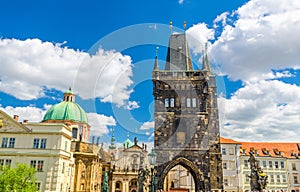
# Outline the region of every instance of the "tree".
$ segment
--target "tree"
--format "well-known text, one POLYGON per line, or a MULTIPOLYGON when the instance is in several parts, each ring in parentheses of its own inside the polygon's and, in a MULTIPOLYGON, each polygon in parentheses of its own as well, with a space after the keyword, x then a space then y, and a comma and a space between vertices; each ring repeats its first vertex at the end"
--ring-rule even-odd
POLYGON ((0 191, 7 192, 34 192, 38 191, 37 182, 36 183, 37 180, 35 176, 36 170, 33 168, 25 164, 18 164, 17 167, 13 168, 7 166, 1 167, 0 174, 0 191))

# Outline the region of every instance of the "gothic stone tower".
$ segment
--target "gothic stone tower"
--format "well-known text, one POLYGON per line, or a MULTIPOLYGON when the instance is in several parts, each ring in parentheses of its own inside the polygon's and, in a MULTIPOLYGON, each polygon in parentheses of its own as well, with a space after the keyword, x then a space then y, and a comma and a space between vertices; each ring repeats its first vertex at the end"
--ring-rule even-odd
POLYGON ((154 142, 156 153, 158 154, 156 168, 157 188, 163 190, 164 180, 169 171, 177 165, 183 166, 190 172, 194 179, 196 191, 212 191, 222 189, 222 171, 220 145, 219 130, 219 123, 217 101, 217 95, 215 76, 212 72, 206 52, 203 55, 202 70, 194 70, 191 61, 187 40, 185 34, 172 34, 170 37, 168 51, 164 70, 159 70, 157 55, 156 57, 154 67, 152 74, 153 86, 153 93, 155 100, 155 133, 154 142))

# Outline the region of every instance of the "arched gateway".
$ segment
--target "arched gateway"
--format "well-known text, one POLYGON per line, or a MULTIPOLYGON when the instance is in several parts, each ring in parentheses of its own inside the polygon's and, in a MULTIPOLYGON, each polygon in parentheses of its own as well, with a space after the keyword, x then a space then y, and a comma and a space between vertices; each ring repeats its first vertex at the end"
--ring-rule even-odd
POLYGON ((203 55, 202 70, 194 70, 193 68, 185 33, 183 34, 172 34, 170 37, 168 51, 164 70, 159 69, 157 55, 152 73, 153 87, 153 93, 155 100, 155 112, 154 116, 155 122, 155 127, 154 142, 156 153, 158 154, 155 169, 156 173, 157 189, 163 189, 164 179, 170 170, 176 165, 180 165, 186 168, 194 178, 196 191, 210 191, 222 189, 222 169, 220 145, 219 134, 219 125, 215 76, 212 72, 206 52, 203 55))

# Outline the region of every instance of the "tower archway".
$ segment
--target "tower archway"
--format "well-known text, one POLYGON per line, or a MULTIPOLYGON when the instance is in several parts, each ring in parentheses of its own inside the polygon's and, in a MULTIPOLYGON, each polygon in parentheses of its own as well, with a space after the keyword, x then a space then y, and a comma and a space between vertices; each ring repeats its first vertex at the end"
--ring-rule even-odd
POLYGON ((203 173, 200 170, 195 164, 186 158, 182 157, 180 157, 176 159, 165 164, 164 167, 163 171, 159 174, 157 176, 157 181, 158 181, 157 185, 158 189, 161 189, 166 190, 168 189, 164 189, 164 183, 165 179, 170 171, 176 166, 179 165, 183 167, 191 174, 194 181, 195 187, 195 191, 205 190, 204 185, 203 173))

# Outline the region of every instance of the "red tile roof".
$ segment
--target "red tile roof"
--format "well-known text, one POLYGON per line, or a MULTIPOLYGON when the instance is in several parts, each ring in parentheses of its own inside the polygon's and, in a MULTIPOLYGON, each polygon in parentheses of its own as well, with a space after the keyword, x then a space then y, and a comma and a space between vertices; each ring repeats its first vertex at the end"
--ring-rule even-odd
POLYGON ((256 150, 258 156, 267 156, 275 157, 296 158, 300 157, 300 143, 292 143, 284 142, 286 143, 272 142, 241 142, 235 141, 231 139, 223 138, 221 136, 220 142, 224 144, 241 144, 241 155, 249 155, 250 150, 251 151, 255 153, 256 150), (247 154, 243 154, 243 149, 246 153, 247 154))

